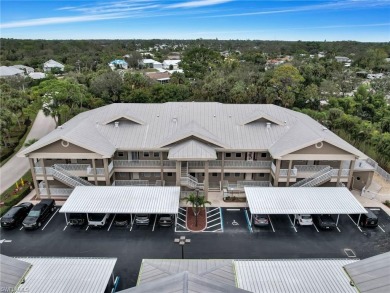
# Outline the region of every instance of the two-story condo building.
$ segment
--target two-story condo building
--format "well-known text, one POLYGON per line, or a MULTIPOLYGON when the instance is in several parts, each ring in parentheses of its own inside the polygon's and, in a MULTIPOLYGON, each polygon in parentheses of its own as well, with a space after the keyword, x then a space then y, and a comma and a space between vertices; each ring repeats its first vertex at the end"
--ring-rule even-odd
POLYGON ((219 191, 230 185, 241 186, 337 186, 342 184, 359 189, 371 183, 374 168, 365 161, 367 156, 311 118, 304 114, 273 105, 251 104, 224 104, 212 102, 170 102, 161 104, 113 104, 79 114, 20 153, 29 159, 30 165, 38 195, 42 197, 68 195, 76 185, 152 185, 181 186, 183 190, 201 189, 207 195, 210 190, 219 191))

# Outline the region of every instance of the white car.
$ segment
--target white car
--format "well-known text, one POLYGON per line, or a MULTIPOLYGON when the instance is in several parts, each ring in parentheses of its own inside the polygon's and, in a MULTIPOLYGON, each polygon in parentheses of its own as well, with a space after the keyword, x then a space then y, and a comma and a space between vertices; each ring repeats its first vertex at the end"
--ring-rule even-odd
POLYGON ((309 214, 297 214, 296 216, 295 214, 296 222, 297 224, 302 225, 313 225, 313 223, 312 216, 309 214))
POLYGON ((88 214, 88 226, 101 228, 101 227, 105 226, 106 223, 110 215, 110 214, 99 213, 96 213, 92 214, 88 214))

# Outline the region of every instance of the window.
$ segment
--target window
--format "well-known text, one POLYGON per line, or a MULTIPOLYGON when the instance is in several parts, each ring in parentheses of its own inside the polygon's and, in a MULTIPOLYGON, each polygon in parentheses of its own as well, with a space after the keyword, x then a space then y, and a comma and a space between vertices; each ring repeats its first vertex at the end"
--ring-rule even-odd
POLYGON ((267 156, 267 153, 261 153, 261 157, 264 158, 268 157, 267 156))
POLYGON ((236 153, 235 156, 237 158, 239 158, 243 155, 240 153, 236 153))
POLYGON ((124 152, 118 152, 117 155, 119 157, 124 157, 124 152))
POLYGON ((214 177, 217 177, 217 173, 212 173, 213 178, 214 177))
POLYGON ((149 152, 143 152, 143 157, 149 157, 150 156, 149 152))
POLYGON ((196 177, 196 174, 195 173, 191 173, 190 174, 192 177, 196 177))
POLYGON ((151 177, 151 173, 150 172, 147 172, 143 173, 144 177, 151 177))
POLYGON ((226 152, 225 157, 231 157, 233 155, 231 153, 227 153, 226 152))
POLYGON ((225 173, 225 177, 230 177, 230 173, 225 173))
POLYGON ((153 155, 153 157, 158 158, 159 158, 160 154, 158 152, 154 152, 153 155))
POLYGON ((156 177, 160 177, 160 173, 153 173, 153 176, 156 177))
POLYGON ((168 172, 167 175, 167 176, 172 177, 173 175, 173 173, 172 172, 168 172))
POLYGON ((240 173, 235 173, 235 177, 239 177, 240 175, 240 173))
POLYGON ((265 177, 265 174, 264 173, 260 173, 259 176, 260 177, 265 177))
POLYGON ((205 175, 205 173, 202 173, 201 176, 204 177, 205 175))

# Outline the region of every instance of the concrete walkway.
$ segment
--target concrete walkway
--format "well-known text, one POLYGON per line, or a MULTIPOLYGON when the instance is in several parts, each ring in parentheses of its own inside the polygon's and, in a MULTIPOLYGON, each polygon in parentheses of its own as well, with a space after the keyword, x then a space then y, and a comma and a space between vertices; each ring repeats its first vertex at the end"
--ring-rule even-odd
MULTIPOLYGON (((0 168, 0 193, 2 193, 12 185, 22 176, 29 170, 29 163, 27 158, 19 158, 14 155, 9 161, 0 168)), ((44 116, 42 109, 40 110, 26 139, 26 142, 31 139, 39 139, 47 134, 52 131, 55 127, 55 122, 53 118, 44 116)), ((21 150, 25 149, 24 145, 21 150)))

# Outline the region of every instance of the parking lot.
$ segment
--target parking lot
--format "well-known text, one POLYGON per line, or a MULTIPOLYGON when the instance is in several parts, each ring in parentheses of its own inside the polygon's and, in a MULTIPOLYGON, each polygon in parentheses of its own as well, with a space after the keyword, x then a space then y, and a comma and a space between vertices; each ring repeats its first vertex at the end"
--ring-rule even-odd
POLYGON ((210 209, 210 214, 217 214, 209 218, 222 218, 223 233, 188 233, 175 232, 175 227, 161 227, 157 225, 155 217, 151 216, 149 226, 117 227, 111 223, 114 219, 112 214, 106 226, 100 229, 91 229, 86 226, 80 227, 74 227, 67 225, 63 214, 58 213, 58 209, 38 230, 28 231, 19 227, 12 230, 1 229, 0 247, 3 254, 11 256, 58 256, 81 257, 117 257, 118 261, 115 270, 115 274, 121 277, 119 289, 127 288, 136 284, 139 269, 142 258, 181 258, 181 248, 173 241, 175 237, 182 235, 191 238, 191 243, 184 248, 184 258, 212 258, 219 259, 234 258, 238 259, 315 258, 344 258, 348 257, 365 258, 390 250, 390 217, 381 210, 373 210, 379 217, 380 228, 358 228, 347 215, 340 215, 339 230, 318 231, 312 226, 297 226, 295 231, 287 215, 270 215, 273 227, 261 228, 253 227, 253 233, 249 230, 248 221, 250 215, 246 209, 223 209, 219 216, 217 210, 210 209))

